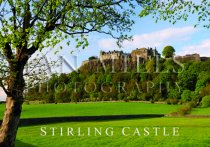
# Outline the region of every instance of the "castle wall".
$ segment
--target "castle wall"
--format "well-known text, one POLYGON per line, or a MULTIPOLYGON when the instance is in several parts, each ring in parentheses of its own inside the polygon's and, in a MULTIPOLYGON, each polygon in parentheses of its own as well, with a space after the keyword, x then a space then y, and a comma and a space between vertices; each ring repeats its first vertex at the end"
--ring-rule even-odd
MULTIPOLYGON (((141 63, 145 63, 145 62, 153 57, 154 57, 158 56, 160 59, 160 54, 158 53, 156 49, 148 48, 141 48, 139 49, 134 50, 129 54, 130 53, 125 53, 122 51, 111 51, 107 52, 101 51, 100 53, 100 57, 99 57, 101 61, 105 60, 120 59, 124 59, 125 57, 126 56, 128 60, 131 60, 135 62, 136 62, 138 58, 140 64, 141 63)), ((200 57, 200 55, 198 54, 188 54, 190 55, 180 56, 175 57, 176 60, 181 62, 190 61, 204 61, 208 59, 208 57, 200 57)), ((89 63, 89 60, 87 60, 82 62, 82 65, 89 63)))
POLYGON ((136 61, 138 57, 143 58, 146 62, 148 59, 148 50, 145 48, 140 48, 142 49, 137 49, 131 52, 131 56, 133 61, 136 61))
POLYGON ((132 54, 128 54, 121 52, 123 51, 117 51, 105 52, 101 51, 100 54, 100 60, 106 60, 117 59, 121 59, 125 57, 126 55, 128 59, 131 58, 133 62, 134 61, 137 61, 137 57, 142 62, 144 62, 151 58, 156 56, 159 53, 155 50, 157 49, 147 48, 149 49, 145 48, 142 48, 134 50, 130 53, 132 54))
POLYGON ((107 60, 116 59, 120 59, 124 58, 127 54, 126 54, 121 51, 117 51, 107 52, 102 52, 101 50, 100 56, 100 60, 107 60))
POLYGON ((201 61, 200 55, 198 54, 190 54, 183 56, 179 56, 175 57, 176 60, 181 62, 190 61, 201 61))

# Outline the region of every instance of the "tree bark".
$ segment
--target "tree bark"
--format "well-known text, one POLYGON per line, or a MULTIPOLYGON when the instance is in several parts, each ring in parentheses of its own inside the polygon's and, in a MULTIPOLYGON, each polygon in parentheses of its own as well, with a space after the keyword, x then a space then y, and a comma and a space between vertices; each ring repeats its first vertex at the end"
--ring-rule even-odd
POLYGON ((3 121, 1 125, 0 134, 0 146, 3 147, 13 147, 15 145, 15 141, 18 127, 19 119, 20 121, 20 116, 22 108, 22 102, 20 101, 15 100, 13 97, 7 97, 6 102, 6 109, 4 114, 3 121))
POLYGON ((23 72, 24 66, 26 62, 20 62, 20 64, 15 64, 15 66, 11 68, 11 70, 9 73, 7 85, 7 91, 6 108, 4 114, 3 120, 0 129, 0 147, 14 147, 15 143, 16 136, 18 128, 18 124, 19 122, 22 109, 23 99, 23 94, 25 83, 23 76, 23 72))

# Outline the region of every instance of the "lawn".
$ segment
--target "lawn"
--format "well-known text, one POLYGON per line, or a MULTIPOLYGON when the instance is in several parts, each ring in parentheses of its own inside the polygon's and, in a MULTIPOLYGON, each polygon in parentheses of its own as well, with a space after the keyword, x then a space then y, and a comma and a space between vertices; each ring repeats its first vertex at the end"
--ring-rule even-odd
MULTIPOLYGON (((71 146, 75 147, 80 146, 78 147, 105 146, 103 147, 121 146, 125 147, 158 146, 162 147, 165 146, 181 146, 185 147, 192 146, 200 146, 198 147, 210 146, 210 118, 204 118, 164 117, 162 118, 153 118, 122 120, 82 122, 71 122, 52 124, 31 126, 19 127, 16 143, 16 147, 32 147, 36 146, 40 147, 44 146, 55 147, 63 146, 66 147, 71 146), (67 136, 67 129, 69 126, 75 130, 81 127, 81 133, 85 131, 85 136, 78 136, 74 134, 76 136, 67 136), (161 132, 158 132, 158 136, 151 132, 149 136, 144 136, 143 127, 147 127, 151 130, 155 127, 160 127, 161 132), (135 128, 138 128, 140 132, 140 136, 136 135, 124 136, 122 134, 122 127, 130 127, 130 134, 134 134, 135 128), (94 128, 102 129, 102 136, 96 135, 95 137, 94 134, 87 136, 87 128, 94 128), (54 137, 50 132, 50 127, 63 128, 63 136, 60 136, 56 130, 54 137), (110 127, 113 128, 114 132, 113 136, 108 136, 104 133, 106 128, 110 127), (172 127, 179 127, 179 136, 171 136, 172 127), (47 127, 47 136, 40 136, 41 131, 40 130, 41 127, 47 127), (170 136, 163 136, 163 128, 165 127, 170 136)), ((39 104, 23 105, 22 118, 50 117, 69 116, 88 116, 109 115, 132 114, 165 114, 176 111, 181 106, 179 105, 156 104, 133 102, 96 102, 98 103, 58 104, 39 104)), ((194 108, 191 114, 210 114, 210 108, 194 108)), ((3 114, 4 105, 0 105, 0 112, 3 114)))
POLYGON ((18 132, 16 144, 17 147, 30 147, 34 146, 43 147, 41 146, 50 147, 61 147, 59 146, 68 147, 72 146, 75 147, 90 147, 95 146, 110 147, 114 146, 133 147, 149 146, 157 147, 155 146, 165 147, 165 146, 169 147, 184 146, 182 147, 195 146, 204 147, 210 146, 210 119, 206 118, 177 118, 166 117, 162 118, 141 119, 125 120, 106 121, 88 122, 73 122, 54 124, 36 126, 24 127, 20 127, 18 132), (96 127, 97 129, 101 127, 103 132, 107 127, 112 127, 114 131, 113 137, 107 136, 104 132, 101 136, 97 135, 95 137, 93 133, 88 137, 86 132, 84 136, 77 137, 77 135, 73 136, 67 136, 65 131, 64 136, 60 136, 58 132, 56 132, 54 137, 48 130, 46 136, 41 136, 40 133, 41 133, 40 128, 42 127, 47 127, 48 129, 51 127, 63 127, 63 131, 68 127, 72 127, 74 130, 80 127, 82 132, 85 133, 88 127, 92 128, 96 127), (158 132, 158 136, 156 136, 152 133, 148 136, 144 136, 142 132, 144 127, 149 127, 152 131, 152 127, 160 127, 161 129, 165 126, 168 131, 173 127, 179 127, 179 136, 163 136, 162 131, 158 132), (130 131, 125 132, 132 134, 135 128, 138 128, 140 131, 140 136, 123 136, 121 132, 123 127, 130 127, 130 131))
POLYGON ((210 108, 194 108, 191 113, 191 114, 198 115, 210 115, 210 108))
MULTIPOLYGON (((131 114, 168 114, 168 113, 176 111, 180 105, 155 104, 146 103, 134 102, 99 102, 97 103, 83 103, 73 104, 75 103, 67 104, 39 104, 23 105, 22 118, 28 118, 49 117, 70 116, 89 116, 110 115, 131 114)), ((0 105, 0 116, 2 119, 4 109, 4 105, 0 105)))

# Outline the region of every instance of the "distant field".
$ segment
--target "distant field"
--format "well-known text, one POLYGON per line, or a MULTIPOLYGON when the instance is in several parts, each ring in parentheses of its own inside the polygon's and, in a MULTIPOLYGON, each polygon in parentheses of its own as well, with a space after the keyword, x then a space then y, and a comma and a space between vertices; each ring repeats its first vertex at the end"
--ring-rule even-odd
POLYGON ((198 115, 210 115, 210 108, 194 108, 191 113, 191 114, 198 115))
MULTIPOLYGON (((102 102, 99 102, 95 103, 83 103, 73 104, 75 103, 67 104, 39 104, 23 105, 22 118, 29 118, 46 117, 67 116, 88 116, 109 115, 130 114, 168 114, 168 113, 176 111, 180 105, 155 104, 146 103, 132 102, 102 102)), ((2 118, 3 113, 4 109, 4 105, 0 105, 0 117, 2 118)))
POLYGON ((35 146, 42 147, 61 147, 59 146, 68 147, 72 146, 75 147, 89 147, 93 146, 98 147, 112 147, 116 146, 123 147, 139 147, 143 146, 162 147, 189 147, 194 146, 205 147, 210 146, 210 119, 206 118, 167 118, 139 119, 128 120, 108 121, 86 122, 74 122, 54 124, 40 126, 20 127, 18 131, 17 139, 16 144, 17 147, 31 147, 35 146), (105 133, 102 133, 102 136, 94 136, 92 132, 92 136, 87 136, 87 132, 84 137, 72 136, 66 136, 66 130, 63 136, 59 136, 58 132, 55 133, 55 136, 51 136, 51 133, 44 137, 40 135, 40 127, 47 127, 49 132, 49 127, 63 127, 64 131, 68 127, 72 127, 74 130, 81 126, 81 132, 86 132, 87 127, 95 127, 100 128, 101 126, 103 131, 108 127, 113 127, 115 133, 110 137, 105 135, 105 133), (173 127, 179 127, 179 136, 164 136, 162 131, 158 133, 158 136, 155 136, 153 132, 148 136, 143 136, 142 128, 147 127, 152 128, 157 126, 161 128, 166 127, 166 129, 170 129, 173 127), (123 136, 121 132, 123 127, 130 127, 132 130, 127 132, 132 134, 135 128, 139 128, 140 132, 140 136, 123 136))
MULTIPOLYGON (((80 103, 76 104, 72 103, 68 104, 37 104, 23 105, 22 119, 23 118, 30 118, 49 117, 70 116, 94 116, 105 115, 136 114, 167 114, 175 111, 182 106, 178 105, 156 104, 147 103, 133 102, 97 102, 95 103, 80 103)), ((191 114, 196 115, 210 115, 210 108, 194 108, 191 113, 191 114)), ((5 105, 1 104, 0 105, 0 118, 2 118, 5 105)))

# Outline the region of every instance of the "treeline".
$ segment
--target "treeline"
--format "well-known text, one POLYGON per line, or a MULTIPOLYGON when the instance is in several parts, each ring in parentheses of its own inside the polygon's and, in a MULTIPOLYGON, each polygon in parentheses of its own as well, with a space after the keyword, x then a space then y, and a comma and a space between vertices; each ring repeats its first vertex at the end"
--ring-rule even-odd
POLYGON ((210 95, 210 60, 204 61, 198 61, 181 63, 176 61, 172 57, 167 58, 162 58, 157 61, 155 58, 148 60, 145 64, 141 63, 138 66, 136 62, 120 60, 108 60, 101 63, 95 60, 91 61, 87 64, 83 65, 79 70, 68 74, 52 75, 49 81, 30 89, 26 96, 26 100, 42 100, 50 103, 71 102, 101 101, 121 100, 128 101, 149 101, 153 102, 158 101, 166 101, 170 104, 176 104, 180 102, 184 102, 193 101, 199 104, 203 97, 210 95))

